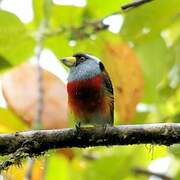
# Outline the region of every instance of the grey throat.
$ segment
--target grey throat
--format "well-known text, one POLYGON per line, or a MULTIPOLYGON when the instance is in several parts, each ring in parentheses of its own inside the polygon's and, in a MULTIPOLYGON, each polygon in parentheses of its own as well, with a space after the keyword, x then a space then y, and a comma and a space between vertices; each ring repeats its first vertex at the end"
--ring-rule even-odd
POLYGON ((86 61, 82 63, 77 66, 71 68, 70 71, 68 78, 68 82, 79 80, 82 80, 89 79, 101 73, 100 67, 99 66, 99 62, 95 60, 88 59, 87 61, 86 59, 86 61))

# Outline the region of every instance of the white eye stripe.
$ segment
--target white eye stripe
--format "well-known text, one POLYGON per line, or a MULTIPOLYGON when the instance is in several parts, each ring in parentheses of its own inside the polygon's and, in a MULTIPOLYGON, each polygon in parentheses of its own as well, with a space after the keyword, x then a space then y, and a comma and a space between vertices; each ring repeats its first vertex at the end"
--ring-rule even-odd
POLYGON ((98 58, 92 55, 87 54, 89 57, 97 61, 97 62, 101 62, 102 61, 98 58))

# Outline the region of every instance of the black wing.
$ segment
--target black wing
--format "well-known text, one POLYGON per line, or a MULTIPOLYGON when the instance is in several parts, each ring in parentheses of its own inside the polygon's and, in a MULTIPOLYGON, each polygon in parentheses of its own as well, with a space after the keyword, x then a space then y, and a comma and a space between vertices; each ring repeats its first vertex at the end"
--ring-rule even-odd
POLYGON ((112 83, 110 79, 109 75, 105 69, 103 64, 100 62, 99 61, 100 69, 101 69, 104 82, 105 88, 105 93, 106 91, 108 98, 109 96, 110 104, 109 102, 110 110, 110 118, 109 116, 110 120, 110 124, 113 125, 114 119, 114 100, 113 87, 112 83))

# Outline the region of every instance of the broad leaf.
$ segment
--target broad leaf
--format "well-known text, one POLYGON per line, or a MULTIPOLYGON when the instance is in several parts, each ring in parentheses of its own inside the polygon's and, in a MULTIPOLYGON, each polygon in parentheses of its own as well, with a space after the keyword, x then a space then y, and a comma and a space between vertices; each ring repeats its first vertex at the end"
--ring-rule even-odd
POLYGON ((180 1, 178 0, 172 0, 170 4, 168 0, 156 0, 141 6, 130 11, 125 14, 125 19, 124 24, 121 31, 121 35, 123 36, 125 40, 132 41, 138 43, 146 41, 148 39, 154 39, 160 33, 162 29, 167 27, 170 23, 171 24, 173 20, 177 17, 180 10, 180 1))
POLYGON ((0 10, 0 53, 9 63, 13 65, 18 64, 26 60, 26 58, 32 55, 33 51, 34 43, 33 39, 29 36, 27 31, 25 27, 17 17, 13 14, 6 11, 0 10))
MULTIPOLYGON (((8 106, 19 116, 26 122, 30 125, 32 125, 35 118, 36 111, 37 107, 37 94, 38 90, 37 83, 37 70, 36 66, 26 63, 16 67, 4 75, 2 82, 3 93, 4 93, 8 106)), ((44 128, 51 129, 63 128, 67 127, 67 96, 65 86, 63 82, 50 72, 43 70, 43 104, 44 102, 42 117, 42 124, 44 128)))
POLYGON ((0 108, 0 132, 2 133, 6 132, 10 132, 21 131, 27 129, 27 125, 10 110, 8 109, 0 108))
POLYGON ((107 42, 105 45, 103 62, 105 63, 107 71, 109 72, 112 81, 114 86, 115 98, 115 102, 117 113, 121 113, 120 114, 121 119, 125 121, 126 123, 131 120, 134 116, 136 111, 136 106, 137 104, 141 99, 143 91, 143 86, 144 82, 141 68, 139 62, 139 61, 134 52, 127 44, 119 43, 113 43, 107 42))

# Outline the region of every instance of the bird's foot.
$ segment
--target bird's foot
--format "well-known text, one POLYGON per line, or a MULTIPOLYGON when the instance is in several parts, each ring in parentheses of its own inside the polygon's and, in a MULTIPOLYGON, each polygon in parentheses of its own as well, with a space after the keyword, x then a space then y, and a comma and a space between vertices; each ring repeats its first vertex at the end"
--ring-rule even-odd
POLYGON ((110 126, 111 128, 111 125, 109 124, 103 124, 103 128, 105 132, 105 134, 110 126))
MULTIPOLYGON (((107 123, 108 124, 103 124, 103 129, 105 134, 104 138, 104 142, 108 141, 106 140, 109 139, 109 129, 111 126, 111 125, 107 123)), ((109 147, 108 144, 105 146, 109 147)))
POLYGON ((75 127, 78 134, 80 133, 81 129, 81 123, 79 122, 77 123, 76 123, 75 127))

